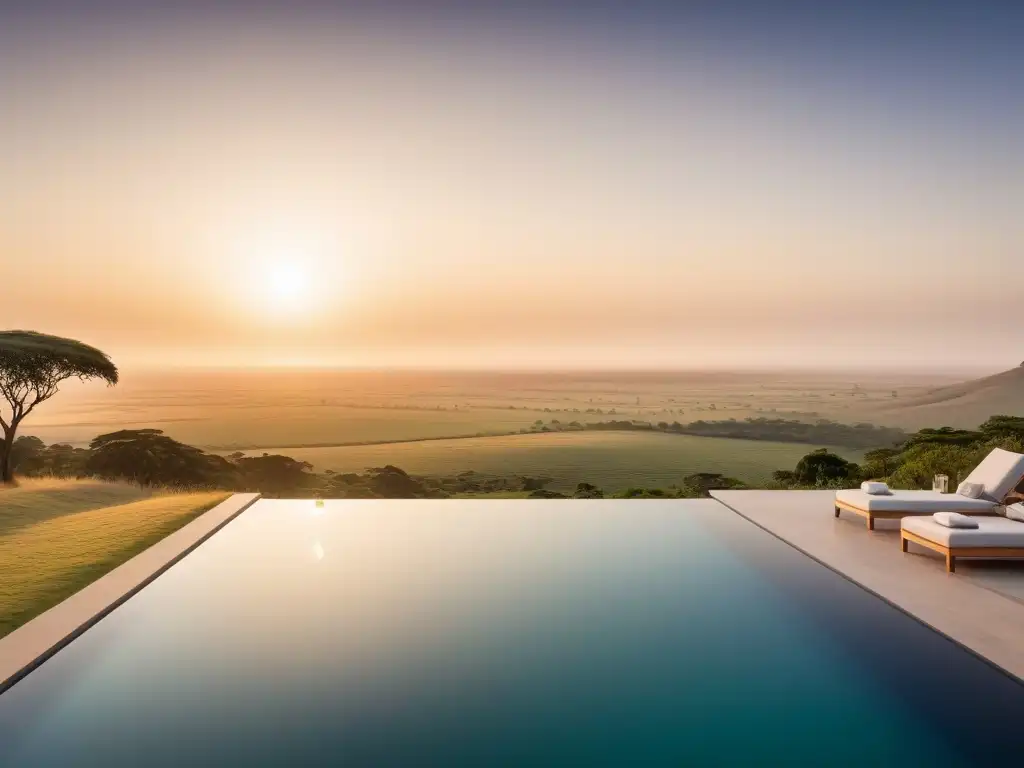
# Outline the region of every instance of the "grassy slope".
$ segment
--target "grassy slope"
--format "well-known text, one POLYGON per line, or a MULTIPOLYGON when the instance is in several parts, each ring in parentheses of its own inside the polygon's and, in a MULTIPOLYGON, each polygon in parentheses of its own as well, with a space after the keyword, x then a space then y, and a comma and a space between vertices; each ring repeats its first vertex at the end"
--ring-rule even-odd
POLYGON ((20 488, 0 490, 0 586, 0 637, 56 604, 188 522, 227 496, 222 492, 154 495, 125 484, 49 480, 25 483, 20 488))
MULTIPOLYGON (((393 464, 415 474, 451 474, 467 470, 503 475, 516 474, 541 475, 556 478, 551 488, 557 490, 574 488, 577 482, 592 482, 610 493, 631 486, 663 487, 680 482, 685 475, 700 471, 721 472, 749 482, 767 480, 773 470, 790 468, 815 445, 630 432, 571 432, 334 448, 291 448, 282 452, 313 464, 318 471, 357 472, 371 466, 393 464)), ((836 449, 847 458, 859 458, 857 451, 836 449)))
POLYGON ((153 493, 133 484, 85 480, 75 481, 46 478, 42 479, 21 479, 16 488, 0 488, 0 536, 42 521, 89 510, 134 502, 151 497, 153 493))

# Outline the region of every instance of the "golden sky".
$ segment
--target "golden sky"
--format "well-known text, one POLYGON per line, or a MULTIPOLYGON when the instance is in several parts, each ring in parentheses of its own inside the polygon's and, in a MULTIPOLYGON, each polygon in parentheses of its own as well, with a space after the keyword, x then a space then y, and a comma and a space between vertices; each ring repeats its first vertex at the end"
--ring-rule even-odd
POLYGON ((12 17, 0 39, 0 260, 0 324, 80 337, 128 364, 540 367, 871 365, 1014 365, 1024 354, 1024 324, 1019 320, 1024 164, 1020 143, 1021 114, 994 85, 988 99, 969 80, 984 70, 929 72, 895 57, 865 82, 855 60, 831 69, 777 50, 742 50, 687 37, 663 48, 571 29, 478 23, 471 29, 379 19, 302 18, 291 23, 221 23, 215 19, 60 25, 12 17))

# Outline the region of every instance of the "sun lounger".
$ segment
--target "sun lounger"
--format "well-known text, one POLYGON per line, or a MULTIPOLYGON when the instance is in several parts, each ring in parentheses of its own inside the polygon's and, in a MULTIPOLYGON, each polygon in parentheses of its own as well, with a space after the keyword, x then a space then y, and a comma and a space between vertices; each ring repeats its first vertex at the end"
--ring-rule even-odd
MULTIPOLYGON (((929 517, 904 517, 901 522, 901 546, 903 552, 908 552, 908 543, 914 543, 945 555, 947 572, 955 572, 956 558, 961 557, 990 559, 1007 558, 1024 558, 1024 522, 1000 516, 977 518, 978 528, 952 528, 944 526, 929 517)), ((1024 516, 1024 507, 1019 513, 1024 516)))
POLYGON ((974 515, 991 515, 1024 477, 1024 455, 996 448, 971 472, 966 481, 981 484, 984 488, 981 498, 974 499, 954 493, 944 494, 932 491, 897 490, 888 495, 870 495, 859 489, 841 490, 836 492, 835 507, 835 517, 839 517, 841 511, 849 511, 866 518, 868 530, 874 530, 874 519, 896 519, 917 515, 930 515, 941 510, 974 515))

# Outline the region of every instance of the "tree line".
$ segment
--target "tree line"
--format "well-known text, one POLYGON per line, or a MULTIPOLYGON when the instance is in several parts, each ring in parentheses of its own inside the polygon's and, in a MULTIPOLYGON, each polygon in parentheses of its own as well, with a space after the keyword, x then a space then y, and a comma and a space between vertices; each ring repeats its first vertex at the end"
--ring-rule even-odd
MULTIPOLYGON (((412 475, 393 465, 371 468, 361 473, 314 472, 311 464, 284 455, 264 453, 260 456, 247 456, 239 451, 226 457, 178 442, 158 429, 134 429, 102 434, 93 439, 87 448, 76 448, 66 444, 47 445, 36 436, 22 436, 15 441, 11 455, 13 468, 23 477, 53 476, 128 481, 140 486, 261 492, 266 496, 352 498, 445 498, 466 494, 518 493, 534 498, 604 498, 603 490, 589 483, 579 483, 573 494, 548 490, 552 477, 521 475, 497 476, 468 471, 450 475, 412 475)), ((747 487, 737 479, 713 473, 696 473, 682 477, 679 485, 664 489, 629 488, 614 495, 618 498, 707 496, 711 489, 747 487)))
POLYGON ((661 421, 656 423, 640 420, 614 420, 582 423, 575 420, 566 424, 553 419, 548 425, 541 421, 535 422, 533 431, 562 431, 585 430, 620 431, 654 431, 697 436, 841 446, 860 450, 881 447, 892 447, 902 444, 909 436, 900 428, 877 426, 869 423, 845 424, 823 419, 810 423, 787 419, 758 417, 741 420, 699 420, 687 423, 661 421))
POLYGON ((793 470, 779 470, 772 474, 775 487, 788 488, 837 488, 854 486, 865 480, 883 480, 892 487, 904 489, 930 489, 934 475, 945 474, 954 489, 995 447, 1019 453, 1024 452, 1024 417, 997 415, 988 419, 975 430, 966 430, 947 427, 922 429, 910 435, 899 446, 877 448, 867 451, 861 464, 850 462, 824 449, 813 451, 802 458, 793 470))

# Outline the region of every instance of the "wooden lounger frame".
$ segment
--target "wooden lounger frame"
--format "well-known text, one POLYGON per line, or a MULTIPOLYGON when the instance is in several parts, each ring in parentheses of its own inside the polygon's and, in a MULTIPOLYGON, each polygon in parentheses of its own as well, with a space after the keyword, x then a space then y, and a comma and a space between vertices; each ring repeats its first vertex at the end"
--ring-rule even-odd
POLYGON ((956 557, 968 557, 989 559, 1012 558, 1024 558, 1024 547, 949 547, 943 544, 929 540, 919 535, 901 529, 901 548, 904 553, 908 552, 908 543, 912 542, 941 554, 945 555, 947 572, 955 573, 956 557))
POLYGON ((868 530, 874 530, 874 519, 899 519, 909 516, 930 516, 936 511, 958 512, 962 514, 977 515, 990 515, 994 513, 996 504, 989 509, 983 511, 974 506, 968 509, 958 509, 954 507, 950 507, 939 510, 924 511, 920 510, 887 510, 871 511, 857 507, 845 502, 835 500, 835 518, 839 517, 842 510, 849 511, 866 518, 868 530))

